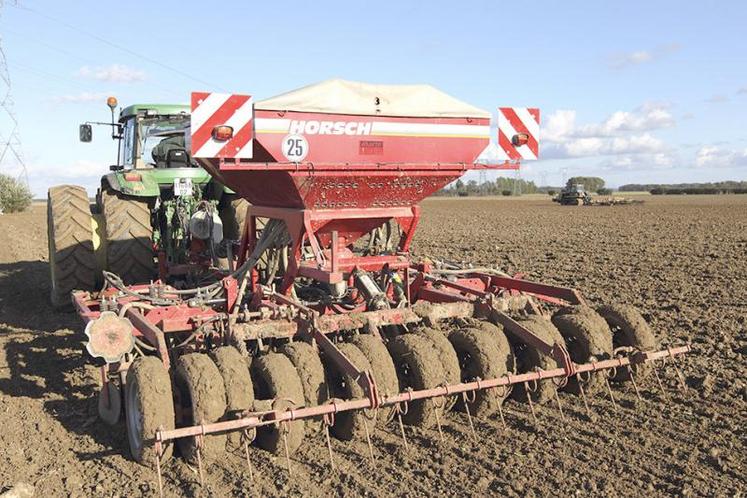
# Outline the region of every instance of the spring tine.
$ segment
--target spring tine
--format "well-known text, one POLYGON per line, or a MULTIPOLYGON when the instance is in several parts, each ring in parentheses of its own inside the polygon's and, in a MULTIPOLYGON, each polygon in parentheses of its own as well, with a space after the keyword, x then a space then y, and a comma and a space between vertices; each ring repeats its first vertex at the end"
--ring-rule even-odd
POLYGON ((249 447, 249 434, 248 430, 244 430, 244 446, 245 456, 249 472, 250 479, 253 483, 254 479, 253 469, 250 458, 249 447))
POLYGON ((565 417, 562 406, 557 387, 554 391, 554 394, 557 404, 561 417, 562 420, 565 421, 565 417))
POLYGON ((397 405, 397 416, 400 429, 404 444, 406 450, 409 450, 409 448, 405 432, 401 414, 399 407, 399 405, 397 405))
POLYGON ((373 448, 370 436, 368 424, 366 420, 366 417, 364 415, 363 420, 364 428, 367 442, 369 451, 369 455, 371 460, 372 465, 375 464, 375 460, 374 455, 373 448))
MULTIPOLYGON (((160 440, 157 440, 155 444, 155 451, 156 449, 155 455, 157 475, 158 480, 159 496, 163 498, 164 495, 163 490, 162 477, 160 461, 162 456, 162 445, 160 440)), ((159 427, 159 431, 161 430, 159 427)))
POLYGON ((499 414, 504 430, 507 430, 507 425, 504 416, 502 408, 502 399, 501 401, 498 405, 498 408, 499 414))
POLYGON ((287 439, 287 431, 284 426, 281 432, 283 439, 284 448, 287 464, 287 468, 289 477, 293 477, 292 470, 290 456, 287 439))
POLYGON ((445 442, 440 419, 440 408, 437 408, 435 412, 437 427, 439 434, 440 440, 442 444, 445 443, 445 442))
POLYGON ((591 422, 593 419, 592 413, 588 404, 586 395, 585 390, 583 386, 583 382, 577 374, 577 379, 579 387, 579 388, 588 418, 591 422))
POLYGON ((204 484, 203 469, 202 464, 201 449, 204 435, 195 435, 196 443, 196 448, 198 464, 199 477, 200 481, 200 485, 203 486, 204 484))
POLYGON ((613 406, 613 410, 617 413, 617 404, 612 391, 608 378, 605 374, 604 378, 608 394, 613 406))
POLYGON ((474 427, 471 415, 467 398, 466 392, 462 392, 463 402, 464 402, 465 410, 467 416, 471 431, 474 441, 476 442, 478 441, 476 433, 474 427))
POLYGON ((665 391, 655 364, 653 366, 653 370, 660 390, 666 402, 669 403, 670 399, 666 391, 665 391))
POLYGON ((530 391, 529 386, 527 382, 524 382, 524 385, 525 391, 527 395, 527 399, 529 403, 531 414, 535 424, 539 426, 539 423, 535 413, 534 406, 532 398, 532 391, 530 391))
POLYGON ((642 401, 643 400, 641 396, 636 382, 634 376, 632 369, 630 365, 626 365, 626 367, 628 372, 636 394, 638 399, 642 401))
POLYGON ((678 377, 681 392, 686 393, 688 389, 686 384, 685 379, 677 362, 674 358, 672 364, 674 367, 678 377))
POLYGON ((329 431, 329 427, 330 426, 325 423, 324 425, 326 441, 328 450, 330 466, 332 471, 334 471, 336 467, 335 466, 333 457, 333 453, 329 431))

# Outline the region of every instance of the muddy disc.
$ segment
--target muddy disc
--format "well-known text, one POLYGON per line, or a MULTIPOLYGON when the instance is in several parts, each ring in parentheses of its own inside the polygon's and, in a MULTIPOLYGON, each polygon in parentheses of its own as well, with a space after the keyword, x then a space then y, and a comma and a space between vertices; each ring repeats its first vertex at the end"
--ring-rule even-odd
MULTIPOLYGON (((397 337, 388 343, 388 349, 396 367, 400 386, 403 390, 408 388, 419 390, 438 387, 444 384, 446 380, 444 369, 432 342, 424 337, 414 334, 406 334, 397 337)), ((442 412, 446 401, 442 398, 420 400, 409 403, 407 413, 402 417, 405 423, 426 428, 432 427, 436 422, 436 411, 442 412)))
MULTIPOLYGON (((318 353, 311 345, 305 342, 296 341, 282 345, 278 351, 283 354, 291 361, 299 376, 304 394, 305 406, 315 406, 323 404, 328 398, 328 389, 323 366, 318 353)), ((313 434, 320 432, 323 428, 323 417, 305 419, 306 433, 313 434)))
MULTIPOLYGON (((188 426, 213 423, 222 419, 226 411, 226 394, 222 376, 216 365, 207 354, 199 353, 192 353, 181 356, 177 359, 174 375, 174 381, 183 418, 181 422, 183 426, 188 426)), ((226 434, 212 434, 201 437, 200 451, 203 464, 208 464, 219 459, 225 454, 226 442, 226 434)), ((178 439, 177 444, 183 456, 192 463, 197 463, 198 437, 188 437, 178 439)))
MULTIPOLYGON (((631 346, 642 351, 649 351, 657 349, 658 343, 649 325, 636 308, 632 305, 615 304, 611 305, 604 305, 597 308, 597 312, 606 320, 612 332, 613 347, 631 346)), ((645 378, 651 371, 651 365, 635 365, 631 367, 636 377, 645 378)), ((626 368, 619 368, 614 381, 630 381, 630 376, 626 368)))
MULTIPOLYGON (((445 382, 450 385, 461 383, 461 373, 458 356, 454 348, 444 332, 431 328, 423 328, 415 331, 415 334, 422 336, 431 341, 436 350, 443 367, 446 380, 445 382)), ((454 395, 445 399, 445 410, 451 410, 458 400, 458 396, 454 395)))
MULTIPOLYGON (((538 350, 528 345, 515 341, 513 344, 517 362, 517 373, 524 373, 533 372, 538 369, 549 370, 560 367, 552 357, 543 354, 538 350)), ((515 399, 526 402, 530 393, 532 401, 536 403, 543 403, 554 398, 556 387, 551 379, 528 383, 529 391, 521 384, 517 384, 512 392, 515 399)), ((557 342, 565 347, 565 341, 558 330, 549 319, 539 316, 533 315, 520 320, 519 323, 546 342, 551 344, 557 342)))
POLYGON ((99 393, 98 400, 98 415, 106 424, 113 426, 119 422, 122 405, 122 400, 121 391, 117 381, 113 380, 109 380, 99 393), (108 399, 103 398, 104 389, 107 389, 108 399))
MULTIPOLYGON (((268 353, 253 360, 251 366, 251 374, 254 385, 255 399, 271 401, 267 408, 280 410, 290 408, 304 406, 304 397, 302 384, 298 374, 292 363, 285 355, 278 353, 268 353)), ((271 425, 258 429, 256 442, 258 446, 276 454, 284 454, 284 445, 283 434, 286 438, 289 453, 293 453, 302 444, 305 433, 303 419, 291 422, 285 422, 278 425, 271 425)))
MULTIPOLYGON (((573 361, 580 364, 592 361, 599 361, 611 358, 613 348, 612 333, 607 323, 593 308, 586 306, 570 306, 560 310, 553 316, 552 321, 566 341, 569 354, 573 361)), ((606 371, 591 373, 588 381, 584 382, 584 388, 587 393, 599 392, 605 389, 605 381, 606 371)), ((580 394, 578 380, 575 376, 568 380, 567 391, 580 394)))
MULTIPOLYGON (((125 395, 125 410, 128 440, 131 453, 133 457, 137 462, 150 467, 154 466, 156 457, 155 440, 156 431, 160 428, 170 430, 175 428, 175 416, 171 384, 168 372, 161 361, 154 357, 140 357, 133 362, 127 372, 125 395)), ((162 461, 169 459, 173 451, 172 443, 165 443, 162 452, 162 461)))
MULTIPOLYGON (((358 348, 368 361, 372 370, 372 374, 380 396, 395 395, 399 393, 399 384, 396 369, 384 343, 381 339, 372 335, 362 334, 354 337, 351 342, 358 348)), ((381 409, 378 414, 378 420, 385 421, 390 419, 393 414, 394 407, 386 407, 381 409)))
MULTIPOLYGON (((449 335, 449 339, 459 359, 461 381, 470 382, 479 379, 483 380, 501 377, 512 371, 513 363, 513 357, 510 347, 501 330, 496 327, 492 332, 482 328, 455 329, 449 335)), ((508 390, 497 388, 477 390, 474 394, 474 401, 468 405, 471 413, 477 416, 486 416, 495 412, 503 401, 508 390)), ((465 410, 464 402, 461 398, 457 405, 461 410, 465 410)))
MULTIPOLYGON (((228 420, 236 419, 239 413, 253 408, 254 400, 254 392, 249 370, 249 362, 237 349, 231 346, 222 346, 210 352, 210 356, 215 364, 223 380, 226 398, 226 409, 223 419, 228 420)), ((228 443, 233 447, 237 447, 241 444, 242 432, 232 432, 227 434, 228 443)))

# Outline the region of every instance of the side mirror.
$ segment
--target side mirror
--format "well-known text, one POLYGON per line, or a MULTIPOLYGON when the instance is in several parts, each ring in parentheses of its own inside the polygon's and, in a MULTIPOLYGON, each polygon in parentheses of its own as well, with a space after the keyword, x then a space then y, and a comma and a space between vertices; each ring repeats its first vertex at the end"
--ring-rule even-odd
POLYGON ((81 124, 79 127, 79 139, 81 142, 88 143, 92 141, 92 126, 89 124, 81 124))

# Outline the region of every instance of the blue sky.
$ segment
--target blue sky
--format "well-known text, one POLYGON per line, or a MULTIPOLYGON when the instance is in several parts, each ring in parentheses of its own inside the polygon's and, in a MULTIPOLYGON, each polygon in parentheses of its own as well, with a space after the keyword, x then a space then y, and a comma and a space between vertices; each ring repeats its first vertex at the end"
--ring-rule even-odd
MULTIPOLYGON (((379 83, 429 83, 467 102, 493 111, 500 106, 536 106, 542 108, 542 160, 523 167, 523 178, 558 185, 566 175, 601 175, 613 186, 634 182, 665 182, 747 180, 747 6, 747 2, 628 1, 624 2, 375 1, 255 2, 130 1, 118 2, 81 0, 73 2, 19 0, 20 9, 7 0, 0 21, 1 42, 8 61, 25 160, 34 194, 44 197, 48 186, 59 183, 81 183, 93 194, 98 178, 115 158, 115 146, 103 128, 95 129, 93 144, 77 142, 77 124, 87 120, 108 120, 105 96, 114 94, 122 104, 141 102, 187 102, 192 90, 214 90, 251 94, 260 99, 332 77, 379 83)), ((13 171, 15 165, 7 160, 0 171, 13 171)), ((7 132, 7 122, 0 120, 0 132, 7 132)))

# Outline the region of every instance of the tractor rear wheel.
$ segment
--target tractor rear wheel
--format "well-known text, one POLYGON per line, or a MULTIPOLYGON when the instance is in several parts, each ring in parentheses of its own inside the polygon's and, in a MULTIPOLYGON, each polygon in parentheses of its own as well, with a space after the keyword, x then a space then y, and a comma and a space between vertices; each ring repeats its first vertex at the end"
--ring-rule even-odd
MULTIPOLYGON (((479 378, 483 380, 497 378, 513 372, 513 355, 508 342, 500 329, 493 325, 497 330, 488 331, 484 328, 455 329, 448 337, 456 352, 461 370, 461 381, 470 382, 479 378), (504 340, 499 340, 502 335, 504 340)), ((495 412, 502 403, 505 397, 496 388, 476 391, 474 401, 470 406, 470 411, 477 416, 486 416, 495 412)))
MULTIPOLYGON (((298 374, 292 363, 285 355, 278 353, 269 353, 253 359, 251 366, 251 372, 255 390, 255 396, 257 400, 267 400, 273 402, 268 408, 280 410, 304 406, 304 396, 302 384, 298 374)), ((269 425, 258 429, 256 441, 258 446, 275 454, 282 454, 284 450, 284 435, 287 440, 288 452, 294 453, 302 443, 305 435, 303 419, 290 422, 285 422, 275 425, 269 425)))
MULTIPOLYGON (((592 361, 599 361, 611 358, 613 350, 612 332, 606 322, 593 308, 586 306, 573 306, 561 309, 552 317, 552 321, 566 341, 569 354, 573 361, 580 364, 592 361)), ((596 372, 591 374, 588 381, 584 384, 584 388, 587 393, 594 393, 604 389, 606 372, 596 372)), ((574 377, 568 380, 567 390, 576 394, 580 393, 578 378, 574 377)))
MULTIPOLYGON (((438 387, 445 383, 446 377, 443 365, 439 359, 437 351, 434 347, 432 342, 424 337, 414 334, 406 334, 394 338, 387 346, 396 366, 401 390, 411 388, 415 390, 419 390, 438 387)), ((443 411, 446 401, 442 399, 424 399, 410 402, 406 413, 402 417, 405 423, 425 428, 432 427, 436 421, 436 413, 443 411)))
MULTIPOLYGON (((553 358, 528 345, 518 343, 514 346, 516 353, 518 373, 529 373, 538 369, 549 370, 560 367, 553 358)), ((519 321, 519 323, 545 342, 552 344, 556 342, 565 347, 565 341, 560 333, 550 320, 541 316, 533 315, 519 321)), ((518 400, 526 401, 530 395, 534 403, 543 403, 553 398, 556 388, 551 379, 527 383, 529 387, 528 391, 523 384, 513 391, 518 400)))
MULTIPOLYGON (((125 412, 128 440, 131 453, 135 461, 147 466, 154 465, 156 456, 155 441, 156 430, 171 430, 175 428, 175 416, 171 384, 168 371, 157 357, 147 356, 136 359, 129 368, 127 372, 125 391, 125 412)), ((162 448, 161 462, 171 458, 173 450, 173 445, 168 441, 162 448)))
POLYGON ((105 222, 105 227, 107 251, 107 270, 116 274, 127 284, 147 283, 155 276, 155 270, 153 245, 153 228, 151 222, 151 213, 148 200, 135 197, 130 197, 108 189, 101 192, 102 211, 105 222))
MULTIPOLYGON (((280 346, 279 352, 285 355, 291 362, 298 373, 303 388, 305 404, 307 407, 321 405, 328 399, 328 389, 323 366, 318 352, 309 344, 300 340, 280 346)), ((323 429, 321 416, 306 420, 306 431, 312 434, 318 433, 323 429)))
MULTIPOLYGON (((207 354, 199 353, 188 353, 178 358, 174 375, 174 382, 178 392, 178 397, 184 418, 181 423, 188 426, 214 423, 222 419, 226 411, 226 394, 222 376, 216 365, 207 354)), ((199 449, 202 462, 208 464, 220 459, 225 452, 226 444, 226 434, 211 434, 202 437, 199 449)), ((188 437, 176 440, 182 455, 189 461, 193 463, 197 462, 198 437, 188 437)))
MULTIPOLYGON (((254 400, 254 392, 250 374, 248 361, 234 346, 222 346, 212 351, 210 355, 222 377, 226 396, 226 406, 225 419, 235 419, 236 414, 253 408, 254 400)), ((232 432, 227 434, 228 443, 233 447, 238 447, 241 442, 241 432, 232 432)))
POLYGON ((70 292, 74 290, 95 290, 97 286, 99 271, 94 251, 92 221, 87 194, 83 187, 66 185, 49 188, 48 192, 47 217, 49 259, 51 290, 50 296, 53 307, 60 309, 71 306, 70 292))
MULTIPOLYGON (((632 305, 614 304, 612 305, 604 305, 597 308, 597 312, 605 319, 612 332, 613 345, 615 348, 627 346, 635 348, 641 351, 651 351, 657 349, 658 343, 649 325, 636 308, 632 305)), ((630 366, 636 377, 644 378, 651 372, 652 366, 645 364, 640 364, 630 366)), ((627 369, 619 368, 614 380, 619 381, 626 381, 631 379, 627 369)))

